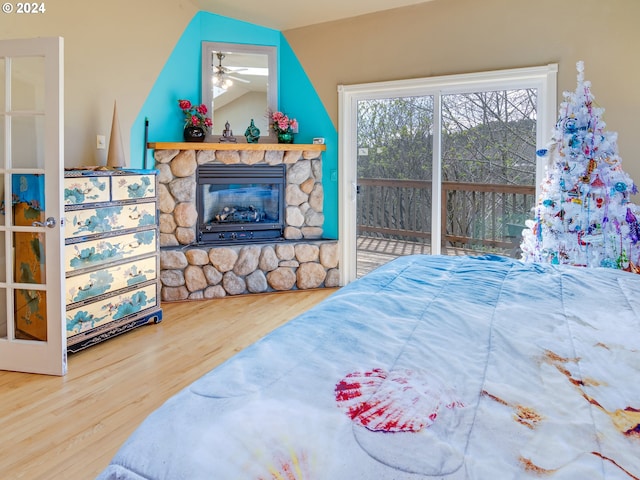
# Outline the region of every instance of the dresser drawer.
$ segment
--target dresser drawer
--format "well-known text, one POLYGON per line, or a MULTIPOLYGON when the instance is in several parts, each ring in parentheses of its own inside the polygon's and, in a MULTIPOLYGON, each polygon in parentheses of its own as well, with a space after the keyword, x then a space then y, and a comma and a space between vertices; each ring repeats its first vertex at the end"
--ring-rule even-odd
POLYGON ((65 245, 65 269, 67 273, 90 267, 95 268, 116 261, 123 260, 137 256, 155 253, 157 249, 157 234, 155 229, 91 240, 65 245))
POLYGON ((99 295, 108 294, 114 291, 146 282, 157 278, 157 257, 154 256, 143 259, 135 260, 131 262, 119 265, 108 267, 94 271, 66 278, 66 295, 65 304, 71 304, 90 299, 99 295))
POLYGON ((78 210, 65 211, 65 219, 66 225, 65 234, 67 238, 74 238, 82 236, 104 233, 115 232, 122 230, 148 226, 156 226, 156 202, 137 204, 107 206, 78 210))
POLYGON ((67 337, 90 330, 110 322, 116 321, 154 307, 158 306, 157 286, 157 282, 119 295, 117 295, 66 311, 66 321, 67 337))
POLYGON ((98 202, 110 201, 111 194, 110 187, 110 178, 102 176, 79 176, 75 177, 69 177, 64 179, 64 205, 79 205, 98 202))
POLYGON ((156 179, 155 175, 143 175, 130 175, 114 176, 111 178, 112 182, 112 200, 126 200, 146 198, 152 198, 156 196, 156 179))

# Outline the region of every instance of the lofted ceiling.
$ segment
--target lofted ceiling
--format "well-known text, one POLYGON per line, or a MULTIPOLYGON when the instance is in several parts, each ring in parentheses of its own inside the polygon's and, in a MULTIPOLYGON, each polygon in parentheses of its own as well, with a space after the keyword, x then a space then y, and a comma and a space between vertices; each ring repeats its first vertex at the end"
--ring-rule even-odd
POLYGON ((303 0, 296 1, 282 0, 192 0, 197 6, 201 10, 244 21, 281 31, 321 23, 422 3, 435 0, 303 0))

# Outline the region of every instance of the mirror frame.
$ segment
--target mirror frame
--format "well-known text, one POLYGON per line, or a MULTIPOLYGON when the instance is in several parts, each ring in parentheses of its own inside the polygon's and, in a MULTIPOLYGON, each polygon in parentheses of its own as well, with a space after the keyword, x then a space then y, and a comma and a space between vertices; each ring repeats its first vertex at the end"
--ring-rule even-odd
MULTIPOLYGON (((212 104, 212 90, 205 86, 211 84, 211 66, 210 61, 213 52, 224 51, 233 53, 254 54, 261 54, 267 56, 268 67, 269 71, 267 79, 267 108, 269 112, 274 112, 278 110, 278 76, 277 47, 245 44, 213 42, 203 41, 201 53, 201 66, 202 76, 201 91, 202 103, 208 106, 212 104)), ((277 137, 270 127, 267 134, 261 132, 259 143, 277 143, 277 137)), ((235 136, 241 143, 245 141, 244 132, 244 127, 241 135, 235 134, 235 136)), ((209 135, 206 137, 219 141, 220 135, 209 135)), ((211 118, 215 126, 214 112, 211 112, 211 118)), ((255 118, 259 115, 266 115, 268 112, 259 112, 255 118)), ((247 118, 247 124, 251 120, 247 118)))

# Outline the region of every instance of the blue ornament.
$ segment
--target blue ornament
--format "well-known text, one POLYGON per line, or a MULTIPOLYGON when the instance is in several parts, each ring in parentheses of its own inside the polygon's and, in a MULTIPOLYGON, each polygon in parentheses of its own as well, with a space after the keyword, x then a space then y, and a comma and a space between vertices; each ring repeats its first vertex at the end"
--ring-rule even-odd
POLYGON ((617 266, 615 262, 611 259, 610 259, 606 258, 608 259, 603 259, 600 264, 601 267, 610 268, 617 268, 617 266))
POLYGON ((576 120, 573 118, 568 118, 565 123, 565 132, 568 133, 573 134, 571 133, 576 133, 578 129, 576 120))
POLYGON ((627 185, 623 182, 617 182, 614 187, 616 191, 621 192, 625 192, 627 189, 627 185))
POLYGON ((576 149, 580 148, 581 144, 582 143, 580 138, 577 135, 573 135, 570 140, 569 143, 570 148, 575 149, 576 149))
POLYGON ((554 202, 552 200, 548 199, 542 202, 545 207, 552 207, 554 206, 554 202))
POLYGON ((536 151, 536 155, 540 157, 545 157, 547 155, 548 151, 548 150, 543 148, 536 151))

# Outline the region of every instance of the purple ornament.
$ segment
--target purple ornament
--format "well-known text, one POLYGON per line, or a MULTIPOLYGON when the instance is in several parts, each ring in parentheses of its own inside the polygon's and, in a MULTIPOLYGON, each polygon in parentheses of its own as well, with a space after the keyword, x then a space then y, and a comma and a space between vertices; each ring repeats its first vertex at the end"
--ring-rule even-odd
POLYGON ((635 245, 640 239, 640 227, 635 216, 629 207, 627 208, 625 220, 629 225, 630 229, 629 236, 631 240, 635 245))
POLYGON ((620 224, 617 218, 614 218, 613 223, 615 227, 616 231, 617 234, 621 234, 620 224))
POLYGON ((635 223, 637 223, 637 220, 630 208, 627 208, 625 220, 630 224, 635 223))

